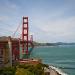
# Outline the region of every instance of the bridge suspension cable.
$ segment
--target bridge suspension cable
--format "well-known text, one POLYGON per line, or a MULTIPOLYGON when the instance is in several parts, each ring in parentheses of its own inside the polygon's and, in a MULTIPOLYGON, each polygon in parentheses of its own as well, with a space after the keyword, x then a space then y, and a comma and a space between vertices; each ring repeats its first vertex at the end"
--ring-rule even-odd
MULTIPOLYGON (((15 37, 15 35, 19 29, 21 25, 20 23, 12 35, 12 37, 15 37)), ((19 32, 19 34, 20 34, 20 33, 19 32)))

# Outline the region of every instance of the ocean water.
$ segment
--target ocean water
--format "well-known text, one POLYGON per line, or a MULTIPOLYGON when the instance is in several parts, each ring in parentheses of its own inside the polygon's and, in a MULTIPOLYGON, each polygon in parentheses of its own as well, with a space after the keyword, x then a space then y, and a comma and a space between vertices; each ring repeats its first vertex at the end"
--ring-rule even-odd
POLYGON ((31 57, 35 58, 39 58, 42 59, 42 63, 43 62, 46 64, 52 65, 60 69, 64 72, 68 74, 69 75, 75 75, 75 45, 65 45, 67 46, 63 45, 65 46, 55 46, 53 47, 47 46, 35 47, 32 52, 31 55, 31 57))

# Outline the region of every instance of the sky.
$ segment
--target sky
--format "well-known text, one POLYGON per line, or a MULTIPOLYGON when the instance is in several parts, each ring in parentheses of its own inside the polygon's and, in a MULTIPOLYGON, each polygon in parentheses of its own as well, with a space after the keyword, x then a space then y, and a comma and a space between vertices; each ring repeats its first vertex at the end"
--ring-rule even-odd
POLYGON ((29 34, 34 36, 33 37, 34 41, 41 42, 75 42, 75 0, 0 0, 0 36, 13 36, 13 35, 16 30, 18 26, 20 26, 14 37, 20 38, 19 37, 21 36, 22 26, 22 17, 24 16, 28 16, 29 20, 29 34))

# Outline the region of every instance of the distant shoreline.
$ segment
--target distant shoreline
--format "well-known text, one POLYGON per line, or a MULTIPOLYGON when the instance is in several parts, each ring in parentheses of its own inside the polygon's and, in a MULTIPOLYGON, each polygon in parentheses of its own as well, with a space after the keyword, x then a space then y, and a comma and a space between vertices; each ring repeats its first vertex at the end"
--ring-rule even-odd
POLYGON ((75 43, 33 43, 35 47, 36 46, 48 46, 52 47, 56 46, 60 46, 67 45, 65 46, 70 45, 75 45, 75 43))

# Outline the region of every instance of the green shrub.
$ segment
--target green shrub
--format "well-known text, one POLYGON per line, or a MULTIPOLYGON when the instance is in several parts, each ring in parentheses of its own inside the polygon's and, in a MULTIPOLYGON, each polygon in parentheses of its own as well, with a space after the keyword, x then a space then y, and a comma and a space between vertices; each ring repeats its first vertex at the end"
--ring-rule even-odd
POLYGON ((47 65, 40 63, 35 65, 27 64, 18 64, 17 66, 9 67, 5 67, 0 69, 0 75, 45 75, 44 72, 44 67, 47 67, 48 69, 48 65, 47 65))
POLYGON ((1 68, 0 71, 0 75, 15 75, 16 69, 15 67, 3 67, 5 68, 1 68))
POLYGON ((22 68, 17 68, 16 73, 15 75, 34 75, 34 74, 26 69, 22 68))

